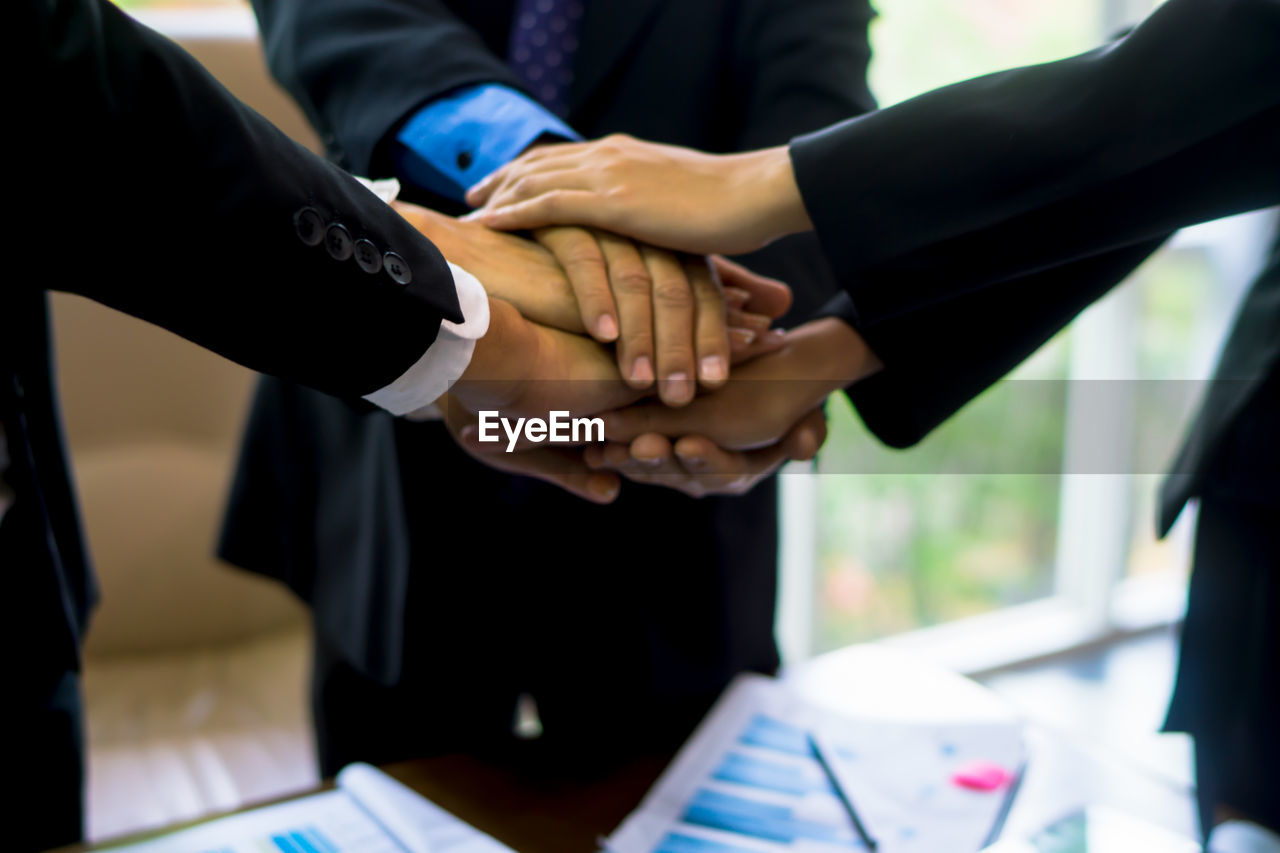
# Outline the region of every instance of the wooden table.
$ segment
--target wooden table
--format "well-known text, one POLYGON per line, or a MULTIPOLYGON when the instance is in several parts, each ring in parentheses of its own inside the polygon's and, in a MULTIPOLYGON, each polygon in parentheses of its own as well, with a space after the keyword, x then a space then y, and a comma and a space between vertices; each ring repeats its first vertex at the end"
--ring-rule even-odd
MULTIPOLYGON (((392 764, 383 769, 428 798, 521 853, 571 853, 597 850, 596 840, 614 829, 638 804, 671 757, 654 754, 606 772, 573 776, 533 772, 467 755, 452 755, 392 764)), ((822 656, 788 673, 784 678, 810 701, 851 714, 896 720, 989 722, 1010 719, 1011 711, 995 696, 971 681, 876 646, 857 646, 822 656)), ((1105 804, 1182 833, 1193 834, 1193 811, 1189 793, 1084 744, 1074 743, 1033 723, 1028 723, 1029 768, 1007 826, 1009 834, 1025 834, 1085 804, 1105 804)), ((82 846, 66 849, 68 853, 102 848, 82 846)))

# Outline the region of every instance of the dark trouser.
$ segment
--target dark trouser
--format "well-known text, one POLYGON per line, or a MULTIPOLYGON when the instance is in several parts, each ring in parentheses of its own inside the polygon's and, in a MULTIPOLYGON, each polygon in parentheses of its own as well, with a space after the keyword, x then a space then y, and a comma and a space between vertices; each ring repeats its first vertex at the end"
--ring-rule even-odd
POLYGON ((1280 786, 1275 781, 1280 765, 1280 508, 1206 497, 1201 502, 1187 612, 1177 677, 1166 730, 1187 732, 1195 738, 1197 793, 1202 830, 1206 835, 1215 823, 1214 811, 1224 805, 1271 829, 1280 829, 1280 786))
POLYGON ((465 684, 445 677, 407 679, 403 685, 383 686, 348 664, 320 638, 315 643, 312 682, 312 706, 321 775, 330 778, 350 762, 361 761, 376 764, 449 753, 482 751, 510 737, 516 696, 481 695, 485 673, 477 671, 475 683, 465 684))
POLYGON ((726 684, 741 671, 772 672, 778 664, 773 632, 776 573, 776 490, 771 480, 744 497, 695 500, 649 486, 625 490, 616 505, 597 508, 545 484, 481 469, 453 445, 437 424, 397 424, 397 454, 405 516, 416 524, 410 539, 411 570, 401 602, 405 612, 403 636, 381 639, 402 645, 404 665, 394 686, 382 686, 360 661, 341 656, 337 633, 345 627, 317 622, 313 704, 322 773, 332 773, 351 760, 383 762, 451 751, 495 756, 529 770, 591 775, 637 756, 672 750, 685 739, 726 684), (519 741, 511 734, 518 696, 534 697, 544 733, 534 742, 519 741))
POLYGON ((384 686, 358 671, 320 638, 315 643, 311 698, 321 776, 330 777, 353 761, 382 764, 437 755, 464 753, 520 767, 529 773, 585 779, 640 756, 671 755, 690 734, 717 696, 703 693, 677 702, 638 701, 633 704, 557 690, 542 693, 537 708, 546 732, 533 741, 520 740, 513 732, 519 693, 504 674, 482 666, 459 667, 469 672, 414 672, 394 686, 384 686))
POLYGON ((83 829, 84 734, 79 678, 65 652, 67 635, 62 612, 38 519, 33 519, 31 503, 20 500, 0 519, 0 571, 5 579, 5 590, 0 595, 0 627, 4 632, 5 670, 0 695, 5 723, 2 752, 8 783, 5 787, 1 850, 22 852, 46 850, 81 840, 83 829))
MULTIPOLYGON (((80 841, 83 830, 83 719, 78 675, 72 671, 39 683, 24 685, 5 695, 7 710, 15 713, 6 729, 8 740, 5 751, 5 763, 11 784, 7 786, 4 828, 4 850, 20 853, 44 850, 80 841)), ((9 650, 20 655, 22 650, 9 650)))

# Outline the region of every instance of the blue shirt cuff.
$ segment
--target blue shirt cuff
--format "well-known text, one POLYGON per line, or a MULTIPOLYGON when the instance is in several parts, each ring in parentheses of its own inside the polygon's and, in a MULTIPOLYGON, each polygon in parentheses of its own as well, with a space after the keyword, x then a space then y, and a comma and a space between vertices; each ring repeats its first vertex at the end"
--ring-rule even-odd
POLYGON ((401 180, 455 200, 462 200, 467 189, 489 174, 517 157, 536 140, 545 135, 558 136, 569 141, 583 138, 555 115, 524 94, 500 84, 477 84, 457 90, 428 104, 410 117, 397 133, 393 154, 397 175, 401 180))

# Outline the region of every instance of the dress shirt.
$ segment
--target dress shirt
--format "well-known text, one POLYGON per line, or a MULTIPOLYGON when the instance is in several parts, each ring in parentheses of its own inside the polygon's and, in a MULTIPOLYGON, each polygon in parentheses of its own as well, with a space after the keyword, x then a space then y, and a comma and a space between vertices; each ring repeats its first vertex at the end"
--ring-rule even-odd
POLYGON ((465 87, 431 102, 412 115, 397 132, 394 158, 397 175, 405 181, 451 199, 462 201, 467 189, 495 170, 514 159, 544 135, 577 141, 583 138, 546 108, 520 92, 500 84, 477 84, 465 87))
MULTIPOLYGON (((413 366, 391 384, 363 398, 395 415, 428 416, 437 411, 433 404, 461 375, 470 363, 476 341, 488 330, 489 310, 486 292, 478 280, 464 269, 449 262, 464 323, 458 324, 443 319, 435 341, 413 366)), ((394 179, 373 180, 356 178, 368 189, 389 205, 400 193, 400 183, 394 179)))
POLYGON ((363 398, 395 415, 407 415, 429 407, 452 386, 469 365, 476 342, 488 330, 489 312, 487 294, 478 280, 462 268, 450 263, 458 296, 459 307, 465 319, 460 325, 443 319, 436 339, 419 360, 394 382, 363 398))

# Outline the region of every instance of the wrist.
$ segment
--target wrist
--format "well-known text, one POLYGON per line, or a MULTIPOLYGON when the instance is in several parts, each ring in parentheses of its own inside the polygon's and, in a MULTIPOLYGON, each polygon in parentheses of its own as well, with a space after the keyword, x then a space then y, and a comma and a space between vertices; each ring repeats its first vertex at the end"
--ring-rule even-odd
POLYGON ((482 407, 499 408, 509 405, 516 400, 530 369, 537 359, 538 337, 531 324, 526 321, 513 306, 503 300, 489 297, 490 318, 488 330, 476 343, 470 363, 452 387, 450 392, 472 412, 482 407))
POLYGON ((748 213, 751 218, 750 227, 761 247, 788 235, 810 231, 814 227, 805 209, 787 146, 778 147, 736 155, 728 155, 739 188, 737 209, 748 213))
POLYGON ((829 393, 848 387, 882 369, 883 365, 859 333, 843 320, 833 317, 825 317, 802 324, 790 332, 799 365, 799 375, 814 378, 829 393))
POLYGON ((435 245, 447 260, 465 268, 465 253, 466 241, 459 238, 458 219, 424 207, 401 201, 394 201, 390 204, 396 212, 435 245))

